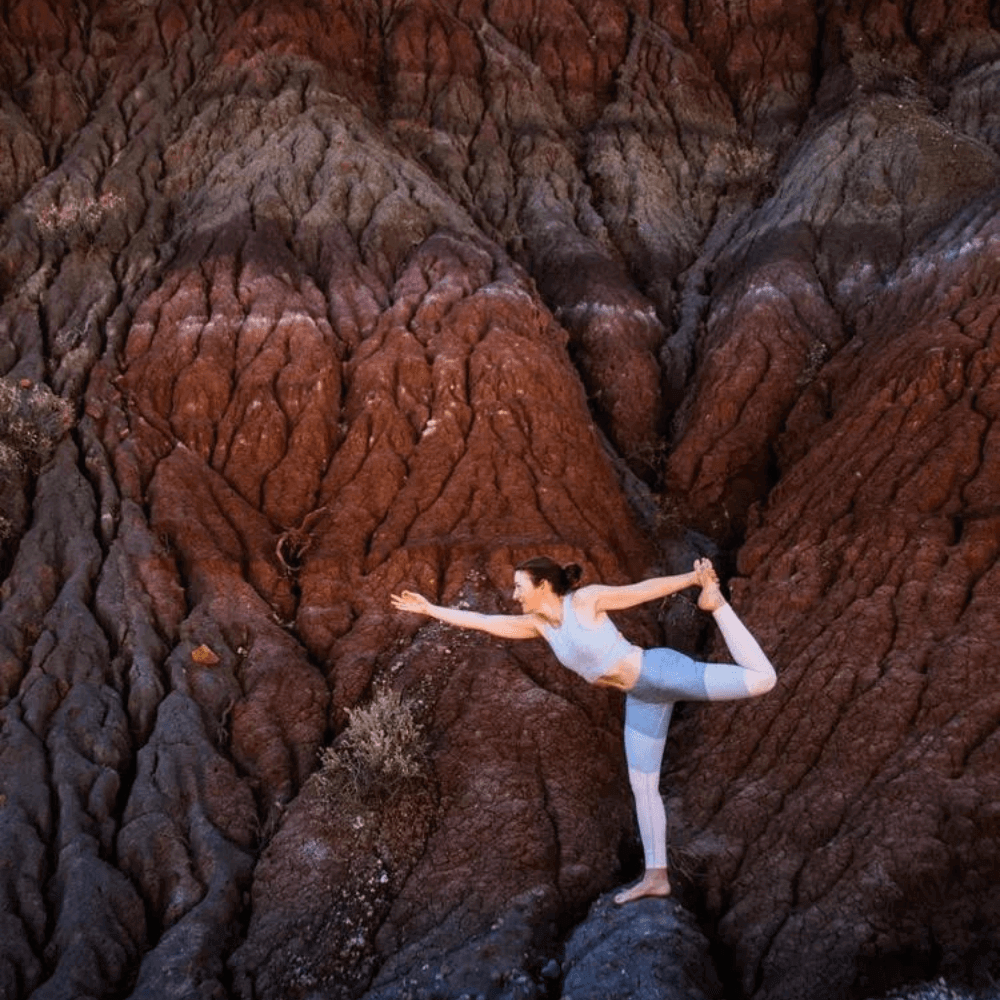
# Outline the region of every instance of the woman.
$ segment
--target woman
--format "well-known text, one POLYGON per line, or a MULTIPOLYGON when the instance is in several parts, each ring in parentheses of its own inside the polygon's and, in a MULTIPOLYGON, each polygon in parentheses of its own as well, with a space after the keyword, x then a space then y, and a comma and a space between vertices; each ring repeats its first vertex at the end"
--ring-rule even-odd
POLYGON ((563 567, 549 557, 537 557, 520 564, 515 570, 513 599, 522 607, 522 615, 491 615, 436 606, 420 595, 409 591, 391 597, 395 609, 426 615, 452 625, 477 630, 508 639, 545 638, 560 662, 593 684, 615 687, 626 692, 625 750, 646 864, 644 877, 634 886, 614 897, 618 905, 647 896, 669 896, 665 808, 659 793, 659 775, 673 703, 678 700, 725 700, 754 697, 770 691, 777 680, 773 666, 723 597, 710 560, 696 560, 692 573, 651 579, 625 586, 590 585, 577 589, 582 571, 576 563, 563 567), (697 606, 714 616, 736 664, 700 663, 670 648, 641 649, 624 638, 607 614, 671 595, 691 586, 701 587, 697 606))

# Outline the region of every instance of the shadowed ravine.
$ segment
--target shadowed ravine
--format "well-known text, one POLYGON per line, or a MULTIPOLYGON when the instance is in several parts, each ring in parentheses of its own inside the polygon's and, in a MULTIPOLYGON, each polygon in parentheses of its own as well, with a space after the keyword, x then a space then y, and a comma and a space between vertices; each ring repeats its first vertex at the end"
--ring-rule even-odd
MULTIPOLYGON (((937 976, 981 991, 1000 981, 1000 7, 988 1, 514 0, 133 0, 0 0, 0 999, 5 1000, 402 1000, 406 998, 856 1000, 937 976), (603 894, 638 871, 639 855, 621 745, 621 697, 568 674, 540 642, 508 643, 393 612, 388 595, 406 587, 478 611, 509 611, 512 567, 538 552, 583 564, 587 581, 626 582, 714 557, 733 603, 778 667, 776 690, 749 703, 678 708, 664 768, 676 902, 649 901, 616 913, 603 894), (365 710, 385 705, 371 732, 414 732, 384 773, 358 756, 365 710)), ((726 652, 687 594, 618 618, 630 637, 720 659, 726 652)))

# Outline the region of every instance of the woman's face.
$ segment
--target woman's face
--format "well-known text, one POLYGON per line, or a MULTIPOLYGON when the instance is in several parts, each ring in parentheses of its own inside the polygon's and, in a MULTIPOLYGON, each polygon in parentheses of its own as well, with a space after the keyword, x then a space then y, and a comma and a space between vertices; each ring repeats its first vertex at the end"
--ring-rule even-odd
POLYGON ((522 569, 514 573, 514 582, 513 599, 520 604, 523 612, 527 614, 538 610, 548 585, 546 581, 542 581, 540 585, 535 584, 530 574, 522 569))

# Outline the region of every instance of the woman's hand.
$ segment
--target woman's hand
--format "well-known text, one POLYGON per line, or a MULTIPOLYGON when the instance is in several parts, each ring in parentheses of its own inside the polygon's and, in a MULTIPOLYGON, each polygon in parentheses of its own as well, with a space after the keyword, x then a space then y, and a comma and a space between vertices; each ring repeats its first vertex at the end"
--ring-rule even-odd
POLYGON ((421 595, 411 591, 404 591, 399 595, 391 595, 391 601, 393 605, 397 610, 407 612, 421 614, 430 616, 432 607, 431 602, 421 595))
POLYGON ((693 569, 694 583, 701 588, 706 588, 713 585, 718 586, 719 580, 716 572, 710 559, 706 558, 695 559, 693 569))

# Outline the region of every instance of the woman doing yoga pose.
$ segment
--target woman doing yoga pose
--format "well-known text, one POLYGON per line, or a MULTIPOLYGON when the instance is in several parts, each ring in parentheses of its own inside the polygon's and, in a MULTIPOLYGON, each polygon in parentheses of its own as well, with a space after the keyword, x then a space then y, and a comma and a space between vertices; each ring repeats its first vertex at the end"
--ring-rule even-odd
POLYGON ((455 626, 473 629, 508 639, 545 638, 560 663, 592 683, 626 691, 624 739, 629 774, 645 856, 645 874, 639 883, 615 897, 619 905, 646 896, 669 896, 665 808, 659 792, 659 775, 673 703, 679 700, 727 700, 753 697, 770 691, 777 680, 773 666, 722 595, 717 577, 709 559, 696 560, 692 573, 656 578, 625 586, 591 585, 577 588, 582 572, 578 565, 563 566, 544 556, 521 563, 515 570, 513 598, 522 607, 522 615, 493 615, 436 606, 421 595, 408 591, 391 598, 397 610, 423 614, 455 626), (643 649, 630 643, 619 631, 607 614, 671 595, 691 586, 701 587, 697 606, 713 615, 736 664, 702 663, 669 648, 643 649))

